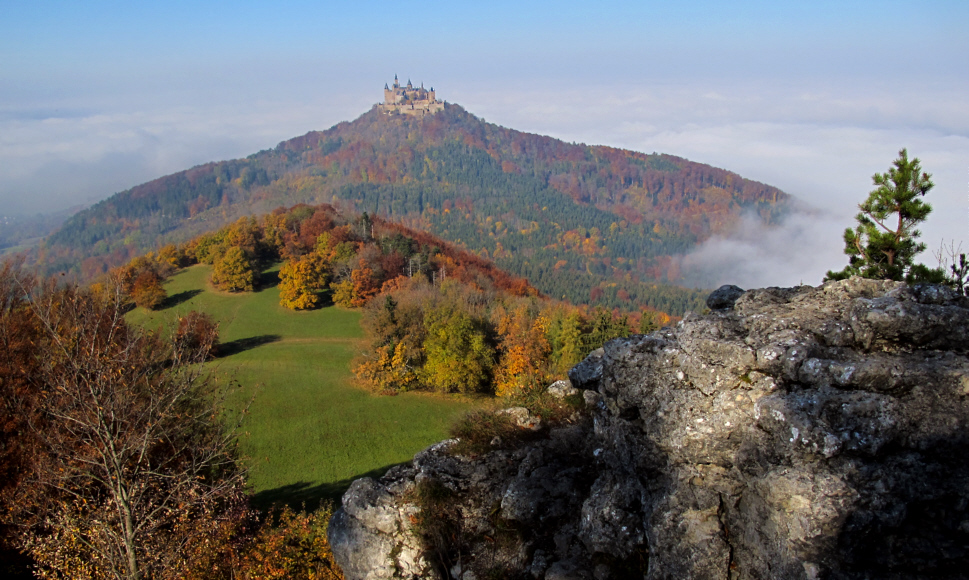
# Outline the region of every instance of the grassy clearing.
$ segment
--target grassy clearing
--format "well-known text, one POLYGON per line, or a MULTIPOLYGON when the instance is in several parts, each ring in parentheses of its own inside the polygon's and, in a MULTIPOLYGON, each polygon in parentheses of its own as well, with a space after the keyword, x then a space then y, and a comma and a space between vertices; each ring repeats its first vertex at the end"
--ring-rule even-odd
POLYGON ((349 365, 361 338, 358 313, 331 306, 310 312, 295 312, 279 307, 275 285, 254 293, 228 294, 215 291, 207 283, 211 268, 199 265, 178 272, 165 283, 169 298, 165 308, 154 313, 138 309, 130 314, 130 321, 150 327, 166 326, 180 314, 193 309, 206 312, 218 320, 225 355, 211 363, 214 370, 241 383, 237 405, 255 395, 242 444, 250 471, 250 484, 260 505, 275 502, 315 504, 320 498, 337 498, 356 476, 379 473, 387 467, 410 459, 414 453, 434 442, 447 437, 448 427, 467 411, 477 406, 474 402, 412 393, 391 397, 378 397, 352 386, 349 365))

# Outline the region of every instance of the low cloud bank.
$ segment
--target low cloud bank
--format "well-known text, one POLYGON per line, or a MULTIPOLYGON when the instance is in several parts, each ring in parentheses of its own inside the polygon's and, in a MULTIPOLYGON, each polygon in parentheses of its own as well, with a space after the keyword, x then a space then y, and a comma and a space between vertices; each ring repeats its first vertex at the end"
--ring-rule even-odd
POLYGON ((725 284, 735 284, 745 289, 772 286, 788 287, 800 284, 818 285, 828 270, 839 270, 848 263, 843 251, 842 235, 845 225, 842 219, 828 213, 805 208, 791 213, 777 226, 767 226, 756 216, 746 214, 736 229, 727 236, 716 236, 708 240, 681 260, 682 284, 694 287, 715 288, 725 284))

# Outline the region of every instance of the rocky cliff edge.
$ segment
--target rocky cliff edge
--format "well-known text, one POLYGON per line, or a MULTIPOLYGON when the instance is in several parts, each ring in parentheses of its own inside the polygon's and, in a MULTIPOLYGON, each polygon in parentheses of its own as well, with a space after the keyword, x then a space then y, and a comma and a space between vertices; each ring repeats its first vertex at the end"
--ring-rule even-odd
MULTIPOLYGON (((585 409, 559 425, 539 426, 526 420, 522 428, 539 429, 538 435, 511 446, 496 438, 492 449, 474 455, 458 454, 455 440, 438 443, 376 481, 365 477, 353 483, 329 526, 332 548, 348 579, 419 578, 525 578, 529 579, 684 578, 967 578, 969 567, 969 301, 947 289, 854 278, 817 287, 758 289, 722 288, 709 299, 710 315, 688 315, 679 325, 649 335, 613 340, 569 372, 571 381, 585 409)), ((556 393, 569 396, 569 386, 558 385, 556 393)))

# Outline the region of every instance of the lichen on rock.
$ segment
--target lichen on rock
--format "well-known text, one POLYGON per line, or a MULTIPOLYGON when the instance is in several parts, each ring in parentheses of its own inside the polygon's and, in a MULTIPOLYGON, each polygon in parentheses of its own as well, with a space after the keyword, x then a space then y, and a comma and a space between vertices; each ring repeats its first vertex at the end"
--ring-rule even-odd
POLYGON ((969 571, 969 301, 944 288, 853 278, 816 287, 770 288, 728 293, 707 316, 689 315, 675 327, 610 342, 569 372, 572 387, 583 390, 586 412, 563 425, 541 425, 542 435, 474 456, 456 455, 450 442, 431 447, 380 479, 354 482, 330 525, 330 542, 347 578, 733 578, 964 578, 969 571), (448 538, 428 538, 414 523, 424 508, 412 490, 431 481, 447 491, 448 538))

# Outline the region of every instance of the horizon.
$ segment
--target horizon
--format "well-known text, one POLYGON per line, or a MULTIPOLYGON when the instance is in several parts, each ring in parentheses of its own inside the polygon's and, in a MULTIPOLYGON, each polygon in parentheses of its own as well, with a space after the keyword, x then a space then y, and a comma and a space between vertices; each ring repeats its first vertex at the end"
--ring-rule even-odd
POLYGON ((382 99, 382 89, 394 76, 436 88, 439 100, 455 103, 491 123, 567 141, 673 155, 719 167, 779 188, 819 211, 797 214, 778 230, 764 230, 747 221, 732 238, 711 241, 693 253, 694 266, 704 277, 732 276, 744 285, 816 283, 825 270, 843 268, 841 231, 854 225, 856 207, 872 188, 871 175, 887 171, 903 146, 932 174, 937 187, 925 199, 935 208, 922 230, 930 251, 919 256, 927 265, 941 240, 965 241, 968 223, 969 113, 962 102, 969 86, 969 42, 960 32, 969 21, 969 5, 938 1, 916 7, 899 2, 876 6, 863 2, 781 6, 761 1, 726 7, 707 1, 675 6, 608 2, 592 10, 576 2, 513 4, 506 2, 475 8, 445 3, 409 8, 382 1, 335 9, 298 2, 267 7, 254 3, 175 3, 161 7, 99 2, 92 5, 13 6, 1 26, 0 52, 6 65, 0 74, 0 214, 51 212, 96 201, 152 179, 207 162, 242 157, 302 134, 354 119, 382 99))

